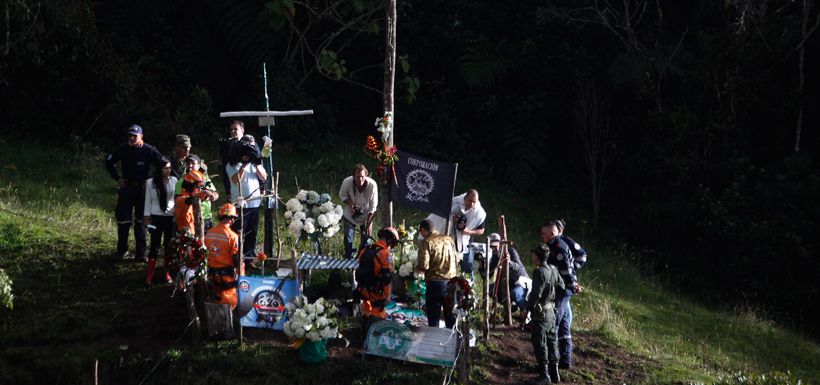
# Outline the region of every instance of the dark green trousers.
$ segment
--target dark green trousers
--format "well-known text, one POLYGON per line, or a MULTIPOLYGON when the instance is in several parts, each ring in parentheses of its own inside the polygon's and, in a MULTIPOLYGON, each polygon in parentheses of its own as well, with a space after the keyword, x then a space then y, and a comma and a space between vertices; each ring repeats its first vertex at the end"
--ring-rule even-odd
POLYGON ((554 317, 545 317, 545 319, 538 320, 532 319, 533 326, 531 340, 534 350, 534 354, 539 365, 546 365, 550 363, 557 363, 558 357, 557 331, 554 317))

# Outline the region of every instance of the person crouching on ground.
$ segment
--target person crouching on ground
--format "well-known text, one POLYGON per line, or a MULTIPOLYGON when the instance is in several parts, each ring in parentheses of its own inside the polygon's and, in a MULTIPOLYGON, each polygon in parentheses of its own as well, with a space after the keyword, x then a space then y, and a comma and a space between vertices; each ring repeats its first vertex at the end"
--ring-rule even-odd
POLYGON ((555 266, 548 264, 549 249, 545 244, 532 249, 534 262, 536 267, 532 274, 533 288, 527 303, 527 309, 531 315, 533 325, 531 339, 537 363, 538 376, 533 383, 537 384, 558 383, 560 379, 558 371, 558 357, 557 334, 555 318, 555 297, 557 292, 565 289, 563 280, 555 266))
POLYGON ((239 237, 230 227, 238 217, 236 207, 230 203, 225 203, 220 207, 218 216, 219 224, 210 229, 205 236, 204 244, 208 251, 208 279, 211 285, 216 302, 230 305, 232 310, 237 306, 238 300, 236 281, 236 267, 239 256, 239 237))
POLYGON ((385 227, 378 232, 378 241, 360 250, 358 257, 359 267, 355 272, 358 285, 356 289, 362 300, 361 309, 363 320, 363 331, 366 335, 368 327, 374 322, 386 318, 385 307, 390 300, 392 279, 394 272, 394 264, 392 250, 398 243, 399 233, 392 227, 385 227))

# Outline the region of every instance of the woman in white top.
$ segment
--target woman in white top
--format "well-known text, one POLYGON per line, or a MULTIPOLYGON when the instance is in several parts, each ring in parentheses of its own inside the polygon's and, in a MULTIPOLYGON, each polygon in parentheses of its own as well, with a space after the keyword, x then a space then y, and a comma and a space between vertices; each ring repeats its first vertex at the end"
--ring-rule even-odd
MULTIPOLYGON (((153 281, 153 276, 161 240, 163 247, 163 256, 165 265, 168 266, 168 245, 174 232, 174 189, 178 179, 172 175, 172 166, 169 160, 164 159, 159 163, 163 166, 156 171, 154 177, 146 180, 145 188, 144 223, 148 228, 151 235, 146 276, 146 285, 151 285, 153 281)), ((166 282, 171 282, 170 274, 166 270, 165 277, 166 282)))

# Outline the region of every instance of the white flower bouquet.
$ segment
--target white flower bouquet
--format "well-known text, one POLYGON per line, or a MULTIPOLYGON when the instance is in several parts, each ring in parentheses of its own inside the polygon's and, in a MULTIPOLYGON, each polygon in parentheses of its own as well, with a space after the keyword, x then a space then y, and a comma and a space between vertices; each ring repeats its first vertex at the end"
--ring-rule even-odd
POLYGON ((11 310, 13 307, 13 302, 14 296, 12 290, 12 281, 3 269, 0 269, 0 308, 5 307, 11 310))
POLYGON ((336 307, 331 303, 323 298, 320 298, 313 303, 309 303, 305 296, 300 295, 291 302, 286 305, 287 313, 287 320, 284 325, 284 331, 286 335, 296 340, 299 346, 306 341, 311 341, 315 342, 331 338, 341 337, 338 331, 338 325, 334 316, 337 311, 336 307))
POLYGON ((394 266, 398 266, 398 272, 400 277, 405 278, 412 277, 417 278, 423 278, 423 272, 420 277, 414 273, 415 267, 417 263, 418 255, 418 250, 414 242, 414 238, 416 233, 416 228, 407 228, 403 225, 399 225, 398 229, 400 241, 399 256, 394 266))
POLYGON ((334 205, 329 194, 319 194, 314 191, 301 190, 295 196, 286 202, 284 215, 288 224, 288 229, 298 240, 311 239, 317 239, 321 237, 329 238, 339 232, 341 219, 344 211, 340 205, 334 205))

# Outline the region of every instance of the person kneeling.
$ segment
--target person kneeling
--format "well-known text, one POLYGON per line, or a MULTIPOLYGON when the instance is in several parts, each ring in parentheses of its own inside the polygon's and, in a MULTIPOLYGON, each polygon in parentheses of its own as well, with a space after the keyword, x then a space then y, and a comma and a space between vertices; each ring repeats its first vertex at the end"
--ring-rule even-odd
POLYGON ((394 270, 392 250, 398 243, 398 232, 392 227, 385 227, 378 232, 378 241, 360 250, 358 257, 359 266, 355 272, 355 276, 358 283, 356 290, 362 301, 361 308, 363 319, 363 337, 366 337, 367 330, 373 322, 386 318, 385 307, 390 300, 391 286, 394 270))

